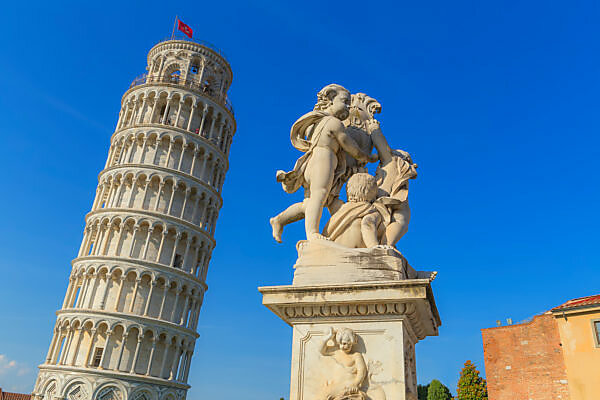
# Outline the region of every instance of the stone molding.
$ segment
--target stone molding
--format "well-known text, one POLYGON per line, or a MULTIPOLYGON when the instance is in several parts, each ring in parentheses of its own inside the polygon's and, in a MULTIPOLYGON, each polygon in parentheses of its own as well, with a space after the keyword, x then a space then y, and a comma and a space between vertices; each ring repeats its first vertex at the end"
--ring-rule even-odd
POLYGON ((416 337, 420 340, 430 335, 437 335, 437 329, 441 323, 430 286, 431 279, 410 279, 399 281, 387 281, 333 285, 260 287, 259 291, 263 294, 263 303, 289 325, 327 321, 362 320, 378 321, 396 319, 407 319, 411 324, 416 337))

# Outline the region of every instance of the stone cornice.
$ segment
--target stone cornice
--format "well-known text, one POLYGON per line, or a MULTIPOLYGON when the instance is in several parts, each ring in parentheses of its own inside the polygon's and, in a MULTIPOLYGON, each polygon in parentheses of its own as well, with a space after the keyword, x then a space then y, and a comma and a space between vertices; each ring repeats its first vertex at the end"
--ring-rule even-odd
POLYGON ((417 337, 421 339, 429 335, 437 335, 437 328, 441 323, 435 304, 430 301, 430 279, 409 279, 396 281, 365 282, 344 284, 309 286, 296 286, 292 285, 280 286, 260 287, 259 291, 263 294, 263 304, 290 325, 318 320, 334 321, 339 320, 375 320, 408 319, 417 337))

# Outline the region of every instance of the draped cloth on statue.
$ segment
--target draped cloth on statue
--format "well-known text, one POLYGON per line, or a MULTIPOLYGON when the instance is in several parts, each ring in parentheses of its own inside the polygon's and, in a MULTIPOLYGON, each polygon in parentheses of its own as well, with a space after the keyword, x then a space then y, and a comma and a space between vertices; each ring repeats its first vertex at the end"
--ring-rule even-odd
MULTIPOLYGON (((322 120, 330 115, 322 111, 311 111, 301 117, 293 124, 290 135, 293 146, 300 151, 306 153, 297 160, 293 169, 289 172, 281 171, 277 171, 277 181, 282 183, 283 190, 288 193, 293 193, 301 187, 305 187, 305 197, 310 196, 304 176, 307 167, 312 156, 313 151, 319 141, 320 136, 324 133, 324 124, 318 126, 322 120)), ((337 196, 343 185, 347 179, 346 163, 345 152, 340 149, 337 154, 338 163, 334 175, 332 187, 330 191, 330 196, 337 196)))
POLYGON ((333 241, 334 241, 348 229, 354 221, 372 213, 378 213, 382 216, 384 225, 387 226, 391 220, 391 215, 388 208, 385 203, 377 200, 373 203, 367 202, 350 202, 343 204, 340 208, 330 219, 327 223, 324 229, 323 234, 333 241))

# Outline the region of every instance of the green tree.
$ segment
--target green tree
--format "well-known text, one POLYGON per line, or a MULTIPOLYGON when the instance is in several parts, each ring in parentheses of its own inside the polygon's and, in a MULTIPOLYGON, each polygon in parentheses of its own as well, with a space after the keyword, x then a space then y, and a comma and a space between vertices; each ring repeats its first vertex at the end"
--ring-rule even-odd
POLYGON ((486 380, 481 377, 474 364, 469 360, 467 360, 461 372, 457 387, 457 400, 487 400, 488 398, 486 380))
POLYGON ((420 383, 417 387, 418 400, 427 400, 427 396, 428 390, 429 385, 420 385, 420 383))
POLYGON ((426 400, 452 400, 452 395, 449 389, 438 380, 433 379, 429 385, 426 400))

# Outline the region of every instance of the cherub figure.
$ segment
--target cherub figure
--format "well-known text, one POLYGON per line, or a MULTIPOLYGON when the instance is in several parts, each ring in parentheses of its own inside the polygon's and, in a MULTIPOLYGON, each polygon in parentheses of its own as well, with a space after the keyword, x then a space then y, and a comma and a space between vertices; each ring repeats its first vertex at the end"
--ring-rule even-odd
POLYGON ((318 93, 318 100, 313 111, 306 114, 295 122, 291 130, 291 140, 294 147, 305 154, 297 160, 293 170, 289 172, 277 171, 277 180, 282 183, 283 190, 291 194, 303 186, 305 193, 305 198, 303 202, 293 204, 278 215, 270 219, 275 240, 280 242, 284 226, 304 218, 307 240, 326 239, 319 231, 319 225, 324 205, 330 204, 330 197, 337 197, 337 193, 332 193, 332 188, 341 187, 340 183, 346 172, 346 154, 364 162, 376 162, 379 156, 364 152, 352 138, 346 134, 343 122, 348 116, 351 97, 349 91, 340 85, 330 83, 318 93))
POLYGON ((347 200, 330 219, 324 229, 323 233, 336 243, 352 248, 374 247, 381 244, 384 235, 386 231, 386 224, 390 223, 391 216, 386 206, 376 201, 378 190, 376 178, 367 173, 358 173, 351 176, 346 185, 347 200))
POLYGON ((357 342, 357 337, 351 329, 347 328, 343 328, 335 332, 334 328, 330 328, 329 333, 321 345, 320 352, 323 356, 331 356, 341 368, 338 373, 326 382, 323 388, 323 394, 319 400, 362 400, 366 399, 366 394, 360 389, 367 374, 367 367, 361 353, 353 351, 353 347, 357 342), (333 346, 328 345, 330 341, 333 341, 333 346))

